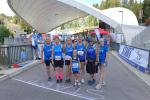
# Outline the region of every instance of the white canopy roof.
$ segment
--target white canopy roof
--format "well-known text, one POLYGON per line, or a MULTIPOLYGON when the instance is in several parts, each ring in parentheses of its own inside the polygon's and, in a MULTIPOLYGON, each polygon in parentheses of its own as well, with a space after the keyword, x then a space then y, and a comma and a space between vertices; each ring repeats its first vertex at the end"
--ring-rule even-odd
POLYGON ((119 8, 103 10, 99 10, 78 0, 79 1, 75 0, 7 0, 9 5, 14 12, 21 17, 32 26, 37 30, 40 32, 46 32, 50 31, 59 26, 63 24, 73 20, 81 17, 86 16, 89 14, 99 19, 108 24, 114 28, 116 28, 120 25, 121 21, 121 16, 118 11, 123 11, 123 24, 130 25, 138 25, 137 19, 136 18, 134 14, 130 11, 124 8, 119 8))

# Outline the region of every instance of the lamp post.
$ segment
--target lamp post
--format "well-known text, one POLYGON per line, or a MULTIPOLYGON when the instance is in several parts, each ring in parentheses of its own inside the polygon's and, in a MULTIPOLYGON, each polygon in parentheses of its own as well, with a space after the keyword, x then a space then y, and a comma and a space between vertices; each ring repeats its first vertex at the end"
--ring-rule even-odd
POLYGON ((122 30, 123 26, 123 11, 119 11, 121 14, 121 16, 122 14, 120 27, 121 31, 121 43, 125 42, 124 41, 124 39, 123 28, 122 30))

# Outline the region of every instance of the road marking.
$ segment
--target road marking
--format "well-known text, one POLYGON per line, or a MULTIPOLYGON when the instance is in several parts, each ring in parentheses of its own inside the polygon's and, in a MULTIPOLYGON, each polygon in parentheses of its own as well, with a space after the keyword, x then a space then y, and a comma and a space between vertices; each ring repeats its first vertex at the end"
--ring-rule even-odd
POLYGON ((86 92, 93 95, 98 96, 98 98, 93 98, 96 99, 104 99, 104 96, 100 94, 101 93, 105 93, 101 90, 88 89, 87 91, 86 89, 86 92), (99 93, 95 93, 95 92, 99 92, 99 93))
POLYGON ((21 80, 20 79, 12 78, 14 80, 27 84, 41 88, 48 90, 49 90, 60 93, 68 95, 77 97, 89 100, 94 100, 94 99, 87 97, 86 97, 79 95, 65 92, 61 91, 55 89, 49 88, 42 86, 39 85, 34 83, 21 80))
POLYGON ((79 88, 74 92, 73 93, 73 94, 77 94, 77 92, 79 92, 81 88, 79 88))

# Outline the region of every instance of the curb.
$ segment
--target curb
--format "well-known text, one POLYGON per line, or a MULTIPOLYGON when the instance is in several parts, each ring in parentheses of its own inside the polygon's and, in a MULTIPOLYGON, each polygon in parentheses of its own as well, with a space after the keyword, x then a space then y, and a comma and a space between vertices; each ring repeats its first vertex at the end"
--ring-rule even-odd
POLYGON ((145 73, 140 72, 140 71, 133 67, 129 64, 127 63, 122 59, 118 56, 117 57, 114 53, 113 55, 113 52, 111 52, 109 53, 113 56, 123 64, 124 64, 124 65, 127 69, 133 73, 145 83, 150 87, 150 75, 149 75, 145 73))
POLYGON ((4 81, 17 75, 22 73, 23 72, 28 70, 32 68, 41 63, 40 61, 33 61, 33 62, 28 64, 23 67, 19 68, 15 71, 6 75, 1 76, 0 78, 0 82, 4 81))

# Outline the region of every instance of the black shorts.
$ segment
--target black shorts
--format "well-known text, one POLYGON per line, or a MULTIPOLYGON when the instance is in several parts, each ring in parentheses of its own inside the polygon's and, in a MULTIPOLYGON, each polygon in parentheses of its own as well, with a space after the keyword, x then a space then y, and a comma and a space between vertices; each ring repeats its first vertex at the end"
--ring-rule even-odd
POLYGON ((85 62, 85 60, 80 60, 80 62, 85 62))
POLYGON ((95 62, 95 61, 90 62, 88 61, 86 65, 86 69, 87 73, 92 74, 99 72, 98 71, 98 67, 96 67, 95 62))
POLYGON ((70 65, 71 64, 70 60, 65 60, 65 65, 70 65))
POLYGON ((64 64, 64 60, 62 59, 60 60, 54 60, 54 65, 55 69, 57 67, 63 68, 64 64))
POLYGON ((46 66, 50 66, 51 60, 44 60, 46 66))

